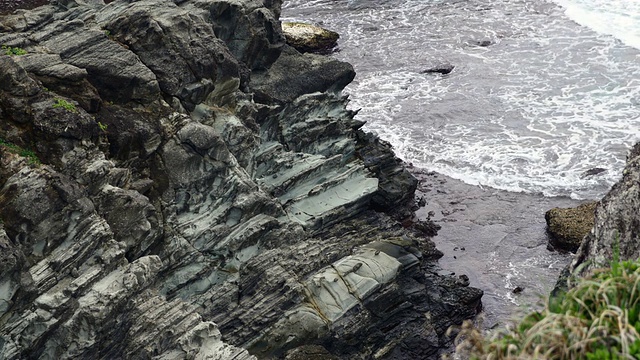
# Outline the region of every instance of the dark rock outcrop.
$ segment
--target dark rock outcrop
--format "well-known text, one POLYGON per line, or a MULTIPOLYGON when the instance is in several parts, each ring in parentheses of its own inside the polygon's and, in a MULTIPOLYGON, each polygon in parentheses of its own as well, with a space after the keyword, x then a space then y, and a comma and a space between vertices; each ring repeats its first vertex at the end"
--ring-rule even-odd
POLYGON ((435 230, 406 229, 390 215, 410 216, 416 182, 384 142, 363 132, 340 92, 355 76, 351 65, 317 55, 301 54, 285 44, 278 20, 280 1, 189 0, 185 1, 149 0, 134 2, 119 0, 106 5, 99 2, 68 1, 0 17, 0 43, 26 51, 26 55, 0 55, 0 338, 0 358, 85 358, 242 359, 292 356, 314 348, 329 358, 434 358, 451 341, 445 330, 478 312, 482 292, 452 276, 440 276, 436 261, 441 255, 429 238, 435 230))
POLYGON ((455 67, 455 66, 449 63, 439 63, 420 72, 423 73, 437 73, 445 75, 451 73, 455 67))
POLYGON ((545 213, 545 219, 547 223, 547 230, 550 236, 550 244, 552 247, 567 251, 574 252, 578 249, 584 237, 590 232, 594 225, 594 211, 598 202, 589 202, 580 205, 575 208, 555 208, 550 210, 545 213))

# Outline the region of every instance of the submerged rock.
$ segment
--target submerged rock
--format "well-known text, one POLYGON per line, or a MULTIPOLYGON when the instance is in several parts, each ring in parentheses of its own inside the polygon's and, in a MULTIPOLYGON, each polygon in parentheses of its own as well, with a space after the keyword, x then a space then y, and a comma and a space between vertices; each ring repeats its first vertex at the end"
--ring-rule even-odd
POLYGON ((603 168, 595 167, 584 172, 579 176, 582 178, 586 178, 593 177, 593 176, 601 174, 607 171, 607 169, 603 168))
POLYGON ((550 244, 555 248, 561 249, 566 251, 575 252, 581 244, 583 238, 590 232, 594 225, 594 214, 597 203, 595 201, 582 204, 575 208, 555 208, 546 212, 545 217, 547 224, 547 230, 550 236, 550 244))
POLYGON ((477 314, 482 291, 469 287, 465 278, 439 275, 436 261, 441 255, 429 237, 438 229, 427 221, 420 232, 405 228, 391 216, 409 217, 417 182, 384 142, 359 130, 362 125, 340 92, 355 76, 351 65, 314 54, 302 54, 284 43, 279 21, 280 1, 148 0, 133 2, 118 0, 106 5, 96 2, 59 3, 0 17, 0 43, 23 49, 27 55, 0 55, 0 328, 0 358, 81 358, 244 359, 292 356, 314 345, 322 345, 325 358, 435 358, 452 340, 446 333, 447 328, 477 314))
POLYGON ((339 38, 339 34, 330 30, 325 29, 315 25, 297 22, 283 22, 282 27, 287 43, 301 52, 309 52, 324 53, 328 52, 336 46, 339 38))
POLYGON ((455 67, 455 66, 449 63, 439 63, 420 72, 423 73, 437 73, 445 75, 451 73, 455 67))

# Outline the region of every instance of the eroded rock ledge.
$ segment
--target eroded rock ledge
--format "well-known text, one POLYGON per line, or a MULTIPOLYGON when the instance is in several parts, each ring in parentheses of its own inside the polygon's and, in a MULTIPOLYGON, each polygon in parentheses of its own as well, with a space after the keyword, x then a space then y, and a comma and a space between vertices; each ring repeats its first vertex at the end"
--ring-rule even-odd
POLYGON ((0 219, 0 357, 7 359, 130 358, 179 359, 189 358, 236 359, 283 357, 288 350, 307 345, 320 345, 337 357, 432 358, 449 343, 446 328, 476 314, 482 292, 441 273, 435 262, 441 254, 422 230, 429 226, 404 228, 392 215, 409 216, 416 182, 384 143, 362 131, 340 90, 354 78, 351 65, 317 55, 301 54, 285 45, 279 21, 279 1, 194 0, 182 1, 143 0, 135 2, 64 2, 0 17, 0 44, 25 50, 27 55, 0 55, 0 219))

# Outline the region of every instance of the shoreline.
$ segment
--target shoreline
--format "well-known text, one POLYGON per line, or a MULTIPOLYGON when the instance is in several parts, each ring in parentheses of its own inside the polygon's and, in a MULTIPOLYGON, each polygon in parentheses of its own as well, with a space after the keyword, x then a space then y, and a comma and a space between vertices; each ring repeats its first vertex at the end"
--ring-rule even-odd
POLYGON ((410 171, 419 181, 415 199, 425 198, 426 204, 415 212, 415 217, 419 220, 430 219, 441 227, 437 235, 432 238, 436 246, 445 255, 437 262, 447 274, 465 275, 469 277, 470 285, 483 290, 483 312, 478 316, 484 319, 482 327, 487 329, 502 325, 519 314, 540 303, 540 299, 548 296, 563 269, 573 258, 573 254, 548 250, 549 236, 546 231, 545 212, 554 207, 574 207, 587 200, 576 200, 566 197, 546 197, 540 194, 516 193, 468 184, 441 174, 411 167, 410 171), (518 286, 522 292, 513 293, 518 286))

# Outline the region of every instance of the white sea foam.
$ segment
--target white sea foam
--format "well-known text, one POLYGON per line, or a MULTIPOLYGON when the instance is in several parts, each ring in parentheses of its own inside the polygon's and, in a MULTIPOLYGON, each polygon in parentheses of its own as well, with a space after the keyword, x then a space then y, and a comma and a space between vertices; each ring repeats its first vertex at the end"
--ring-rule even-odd
POLYGON ((620 177, 628 147, 640 139, 640 51, 622 44, 614 38, 577 25, 563 14, 565 10, 549 0, 387 1, 350 2, 339 0, 314 6, 305 1, 295 0, 286 5, 297 9, 293 12, 341 33, 339 58, 354 63, 358 76, 346 90, 351 96, 353 108, 362 108, 357 117, 368 122, 366 128, 392 143, 399 156, 415 164, 470 183, 514 191, 536 192, 551 196, 563 195, 578 198, 598 198, 620 177), (421 74, 422 70, 438 62, 449 62, 456 67, 450 75, 421 74), (606 168, 599 176, 583 177, 584 172, 595 167, 606 168), (491 46, 477 46, 487 40, 491 46))
POLYGON ((557 2, 565 8, 567 16, 581 25, 589 27, 601 33, 611 35, 619 39, 628 45, 640 49, 640 1, 636 0, 557 0, 557 2))

